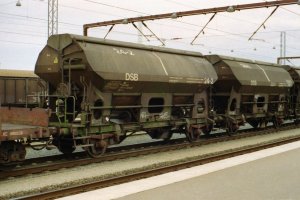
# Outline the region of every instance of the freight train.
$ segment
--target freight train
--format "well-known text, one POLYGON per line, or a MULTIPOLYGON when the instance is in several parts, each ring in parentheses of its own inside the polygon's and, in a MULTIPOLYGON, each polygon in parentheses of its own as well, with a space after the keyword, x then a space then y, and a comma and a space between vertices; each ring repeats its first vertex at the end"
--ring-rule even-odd
MULTIPOLYGON (((121 143, 128 135, 143 131, 147 133, 151 138, 168 140, 175 134, 185 134, 187 139, 192 142, 198 140, 201 133, 208 134, 215 128, 221 128, 232 134, 247 122, 255 128, 263 128, 271 121, 277 128, 287 119, 292 119, 297 123, 300 115, 298 90, 299 92, 300 70, 289 66, 284 66, 262 62, 216 55, 203 56, 201 53, 149 46, 68 34, 52 35, 48 40, 47 44, 40 53, 36 63, 35 72, 40 78, 49 83, 48 94, 43 97, 42 107, 33 112, 39 112, 43 123, 36 123, 43 133, 41 139, 47 139, 63 153, 71 153, 78 147, 84 148, 91 157, 100 157, 109 145, 121 143)), ((7 152, 3 147, 1 162, 17 161, 7 156, 7 152)), ((9 141, 1 140, 1 147, 9 141)))

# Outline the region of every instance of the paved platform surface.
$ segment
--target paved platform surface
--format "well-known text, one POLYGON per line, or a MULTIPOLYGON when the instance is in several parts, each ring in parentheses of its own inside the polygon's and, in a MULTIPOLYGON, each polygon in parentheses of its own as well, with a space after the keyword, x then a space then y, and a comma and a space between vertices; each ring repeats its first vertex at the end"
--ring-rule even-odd
POLYGON ((130 200, 154 200, 166 199, 179 200, 199 199, 212 200, 218 199, 227 200, 261 200, 295 200, 300 199, 300 192, 299 188, 300 182, 300 142, 293 143, 253 153, 211 163, 204 165, 145 179, 106 188, 69 197, 61 198, 64 199, 107 199, 130 200))

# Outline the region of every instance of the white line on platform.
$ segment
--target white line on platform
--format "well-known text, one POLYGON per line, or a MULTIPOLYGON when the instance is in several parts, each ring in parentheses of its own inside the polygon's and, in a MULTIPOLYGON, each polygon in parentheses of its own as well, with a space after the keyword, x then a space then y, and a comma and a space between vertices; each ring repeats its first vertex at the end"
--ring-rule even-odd
POLYGON ((120 198, 125 196, 143 191, 152 189, 174 183, 182 181, 199 176, 231 167, 249 162, 270 156, 289 151, 295 149, 300 148, 300 141, 295 142, 280 146, 255 152, 248 154, 235 157, 214 162, 203 165, 190 168, 174 172, 172 172, 156 176, 135 181, 105 188, 93 191, 83 193, 67 197, 61 198, 58 200, 74 200, 72 199, 81 200, 104 200, 120 198))

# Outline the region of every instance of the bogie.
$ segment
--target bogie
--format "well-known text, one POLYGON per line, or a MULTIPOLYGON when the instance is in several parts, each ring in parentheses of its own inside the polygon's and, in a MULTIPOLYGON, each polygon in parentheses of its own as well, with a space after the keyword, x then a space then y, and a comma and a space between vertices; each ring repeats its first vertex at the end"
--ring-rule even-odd
POLYGON ((3 164, 13 162, 20 162, 25 160, 26 152, 25 146, 22 143, 14 141, 5 141, 7 142, 2 142, 0 146, 0 164, 3 164))

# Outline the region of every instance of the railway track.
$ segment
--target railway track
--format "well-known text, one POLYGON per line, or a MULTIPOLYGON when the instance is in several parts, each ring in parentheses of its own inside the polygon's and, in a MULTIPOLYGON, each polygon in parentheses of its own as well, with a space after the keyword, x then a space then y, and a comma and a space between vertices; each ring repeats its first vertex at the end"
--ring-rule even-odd
MULTIPOLYGON (((20 165, 14 168, 7 166, 0 172, 0 180, 11 177, 25 176, 29 174, 34 174, 41 173, 47 171, 51 171, 58 170, 64 168, 68 168, 96 163, 115 160, 144 155, 179 149, 189 147, 197 146, 214 143, 215 142, 220 142, 229 140, 239 138, 241 134, 233 137, 229 137, 223 133, 212 135, 208 138, 202 140, 191 144, 187 142, 185 138, 175 139, 168 141, 160 141, 148 143, 143 143, 137 144, 118 147, 109 148, 106 154, 99 158, 89 158, 85 152, 77 152, 70 155, 58 155, 36 158, 29 159, 20 165)), ((250 135, 245 135, 241 137, 246 137, 250 135)))
POLYGON ((58 170, 64 168, 69 168, 86 165, 90 164, 127 158, 134 157, 168 151, 194 147, 220 142, 232 140, 259 135, 265 134, 269 134, 279 130, 281 131, 293 128, 296 126, 285 126, 280 129, 276 129, 270 128, 262 130, 256 131, 258 130, 247 130, 232 136, 229 136, 223 133, 212 135, 207 139, 203 139, 197 142, 191 143, 186 142, 183 138, 174 140, 171 140, 166 143, 165 141, 161 141, 143 144, 138 144, 111 148, 106 154, 99 158, 90 158, 86 156, 85 152, 79 152, 69 156, 61 155, 51 156, 31 159, 26 161, 23 165, 18 167, 4 170, 0 172, 0 180, 12 177, 25 176, 29 174, 34 174, 58 170))
MULTIPOLYGON (((31 159, 27 160, 23 163, 14 168, 7 168, 10 166, 6 166, 0 173, 0 180, 10 177, 27 176, 25 175, 32 174, 41 173, 45 171, 52 171, 57 170, 63 168, 68 168, 90 164, 95 163, 120 159, 142 155, 149 153, 154 152, 156 148, 160 149, 159 148, 166 144, 166 142, 160 141, 150 143, 130 145, 121 147, 114 147, 108 150, 108 152, 100 158, 91 158, 87 156, 86 152, 77 152, 70 155, 57 155, 31 159)), ((170 142, 172 146, 185 141, 182 139, 179 139, 171 141, 170 142)))
POLYGON ((24 196, 17 199, 52 199, 65 196, 76 194, 101 188, 132 181, 165 173, 179 170, 208 163, 240 155, 257 151, 264 149, 289 143, 300 140, 300 136, 295 136, 293 137, 287 138, 262 144, 245 147, 238 149, 229 150, 221 153, 217 153, 213 155, 205 156, 188 161, 183 162, 153 169, 136 172, 127 175, 111 178, 104 180, 96 181, 75 186, 47 192, 28 196, 24 196))

